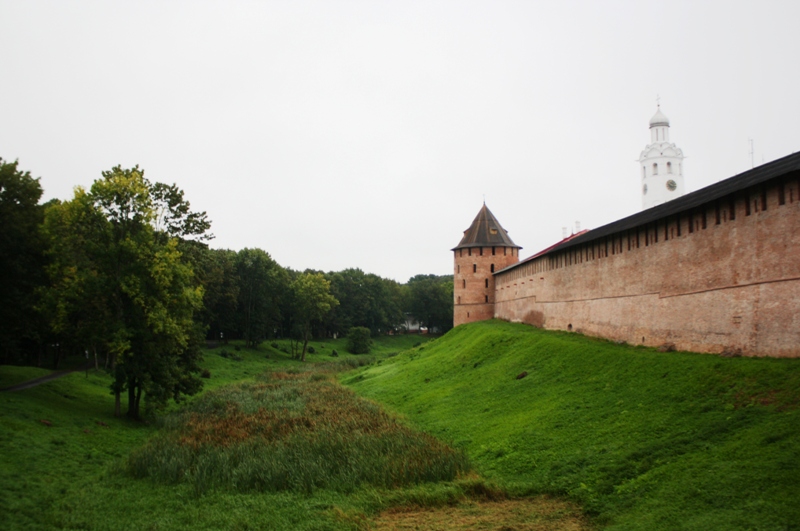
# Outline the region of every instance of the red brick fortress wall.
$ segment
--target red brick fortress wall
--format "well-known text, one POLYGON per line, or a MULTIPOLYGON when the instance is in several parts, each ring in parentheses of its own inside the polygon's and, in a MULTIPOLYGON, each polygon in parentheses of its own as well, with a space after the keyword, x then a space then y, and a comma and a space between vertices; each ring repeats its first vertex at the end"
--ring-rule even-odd
POLYGON ((518 249, 512 247, 490 246, 463 248, 454 250, 454 326, 470 322, 490 319, 494 318, 495 287, 493 270, 498 271, 519 261, 518 249))
POLYGON ((495 316, 507 320, 525 322, 549 329, 570 330, 600 337, 651 346, 673 343, 678 349, 702 352, 739 352, 748 356, 800 357, 800 179, 796 172, 735 193, 726 198, 625 231, 541 256, 495 276, 495 316))

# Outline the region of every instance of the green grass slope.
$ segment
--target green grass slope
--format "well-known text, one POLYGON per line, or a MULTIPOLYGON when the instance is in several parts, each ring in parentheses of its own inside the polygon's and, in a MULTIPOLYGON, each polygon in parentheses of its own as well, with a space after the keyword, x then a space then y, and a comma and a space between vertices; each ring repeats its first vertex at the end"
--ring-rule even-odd
MULTIPOLYGON (((376 503, 368 496, 352 499, 340 493, 322 490, 311 496, 289 492, 216 492, 200 497, 189 484, 162 486, 151 481, 135 479, 124 471, 129 454, 159 432, 159 423, 146 424, 113 417, 113 398, 109 391, 110 377, 103 372, 75 372, 33 388, 11 392, 0 392, 0 530, 33 529, 163 530, 232 529, 352 529, 360 525, 364 509, 376 503)), ((257 375, 269 370, 290 370, 305 366, 279 350, 289 341, 278 341, 279 349, 270 348, 268 341, 258 349, 237 348, 235 343, 204 351, 202 367, 211 371, 201 396, 189 399, 189 404, 201 400, 205 394, 236 382, 254 381, 257 375)), ((329 362, 355 367, 373 357, 348 355, 342 339, 312 343, 317 353, 308 355, 306 365, 329 362), (329 355, 332 349, 338 349, 339 357, 329 355)), ((52 371, 28 367, 0 366, 0 389, 46 375, 52 371)), ((373 353, 377 357, 389 355, 427 339, 414 336, 378 337, 373 353)), ((169 409, 176 412, 180 408, 173 404, 169 409)))
POLYGON ((481 473, 520 492, 561 494, 579 502, 598 524, 611 529, 800 529, 800 360, 729 358, 689 353, 659 353, 652 349, 622 346, 573 334, 551 332, 492 320, 459 327, 438 340, 342 378, 344 383, 407 417, 414 425, 465 448, 481 473))

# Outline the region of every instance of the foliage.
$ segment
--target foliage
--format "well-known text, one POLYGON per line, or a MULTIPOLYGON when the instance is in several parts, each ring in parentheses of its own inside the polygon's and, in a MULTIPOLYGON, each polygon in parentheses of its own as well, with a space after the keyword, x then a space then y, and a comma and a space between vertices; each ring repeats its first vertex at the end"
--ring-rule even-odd
POLYGON ((43 280, 43 242, 38 230, 43 216, 43 208, 38 203, 43 191, 38 180, 31 177, 29 172, 18 170, 18 162, 6 162, 0 157, 0 280, 0 348, 0 364, 21 361, 22 355, 21 343, 27 340, 37 340, 41 331, 34 308, 35 290, 43 280))
POLYGON ((54 332, 74 344, 109 353, 116 378, 112 388, 117 398, 117 414, 120 394, 127 389, 129 417, 139 418, 141 398, 145 395, 149 407, 163 407, 169 399, 196 392, 201 386, 198 367, 200 330, 193 318, 202 305, 202 288, 197 285, 191 265, 182 259, 178 246, 178 237, 200 238, 208 224, 203 213, 189 214, 189 205, 173 187, 150 183, 139 168, 125 169, 116 166, 93 184, 89 192, 77 187, 72 201, 48 207, 44 229, 49 241, 49 287, 44 291, 42 308, 54 332), (176 214, 165 213, 164 208, 176 208, 176 214), (162 230, 155 228, 160 219, 165 224, 162 230))
POLYGON ((239 293, 237 311, 238 329, 247 346, 255 346, 267 337, 271 337, 281 321, 281 302, 287 297, 289 282, 287 272, 273 260, 268 253, 260 249, 251 249, 245 248, 237 253, 235 261, 236 272, 239 282, 239 293))
POLYGON ((327 323, 328 332, 343 335, 353 326, 367 327, 375 334, 391 330, 399 326, 403 319, 401 287, 395 281, 382 278, 374 274, 366 274, 359 269, 346 269, 339 272, 328 273, 327 277, 331 284, 331 292, 341 304, 332 311, 327 323))
POLYGON ((409 312, 423 325, 428 327, 432 332, 435 328, 441 333, 451 330, 453 323, 453 276, 417 275, 408 281, 408 300, 407 307, 409 312))
POLYGON ((254 383, 245 383, 207 394, 188 408, 165 419, 165 431, 129 456, 128 469, 135 477, 147 477, 164 484, 190 483, 196 494, 218 488, 246 491, 275 491, 286 490, 308 492, 321 488, 351 492, 364 483, 384 487, 395 487, 430 481, 451 480, 468 470, 468 464, 462 453, 446 446, 435 439, 399 424, 374 404, 357 398, 349 391, 317 372, 295 373, 276 372, 267 375, 254 383))
POLYGON ((330 292, 330 283, 321 273, 305 273, 298 276, 291 285, 294 318, 301 331, 303 344, 300 359, 305 362, 306 351, 311 334, 311 322, 321 320, 335 307, 340 303, 330 292))
POLYGON ((526 492, 565 495, 578 502, 601 524, 612 529, 783 529, 800 520, 800 510, 796 502, 800 494, 800 376, 795 359, 724 358, 690 353, 659 353, 652 349, 621 346, 572 334, 548 332, 521 325, 492 321, 460 326, 423 349, 406 352, 343 379, 361 394, 387 404, 430 433, 447 437, 466 450, 478 469, 490 478, 526 492), (523 370, 529 373, 525 379, 515 379, 523 370))
POLYGON ((353 354, 364 354, 369 353, 372 345, 370 330, 365 327, 353 327, 349 329, 347 336, 347 351, 353 354))

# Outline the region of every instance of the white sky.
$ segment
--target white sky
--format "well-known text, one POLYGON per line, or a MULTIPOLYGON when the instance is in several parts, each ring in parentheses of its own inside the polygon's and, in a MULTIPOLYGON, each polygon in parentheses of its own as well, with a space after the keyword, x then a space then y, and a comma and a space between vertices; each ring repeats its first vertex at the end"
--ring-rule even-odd
POLYGON ((403 282, 416 273, 452 273, 452 249, 485 201, 526 256, 561 239, 561 227, 579 222, 592 229, 640 210, 639 153, 649 141, 648 121, 656 110, 656 94, 671 123, 671 140, 684 150, 686 186, 690 192, 750 168, 749 138, 754 139, 756 165, 800 149, 800 1, 781 1, 445 1, 365 1, 153 2, 0 0, 0 156, 41 178, 46 198, 70 199, 73 185, 87 186, 114 165, 141 166, 150 180, 179 184, 196 210, 206 210, 213 223, 213 247, 265 249, 283 266, 337 271, 352 266, 403 282))

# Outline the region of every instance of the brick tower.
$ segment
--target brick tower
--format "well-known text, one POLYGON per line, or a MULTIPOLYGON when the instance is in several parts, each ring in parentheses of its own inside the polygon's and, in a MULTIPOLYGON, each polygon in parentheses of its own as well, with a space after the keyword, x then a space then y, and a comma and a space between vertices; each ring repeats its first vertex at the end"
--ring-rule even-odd
POLYGON ((470 322, 494 318, 495 286, 494 273, 519 261, 519 247, 513 242, 494 216, 484 204, 469 228, 465 231, 462 239, 458 246, 453 249, 454 255, 454 326, 470 322))

